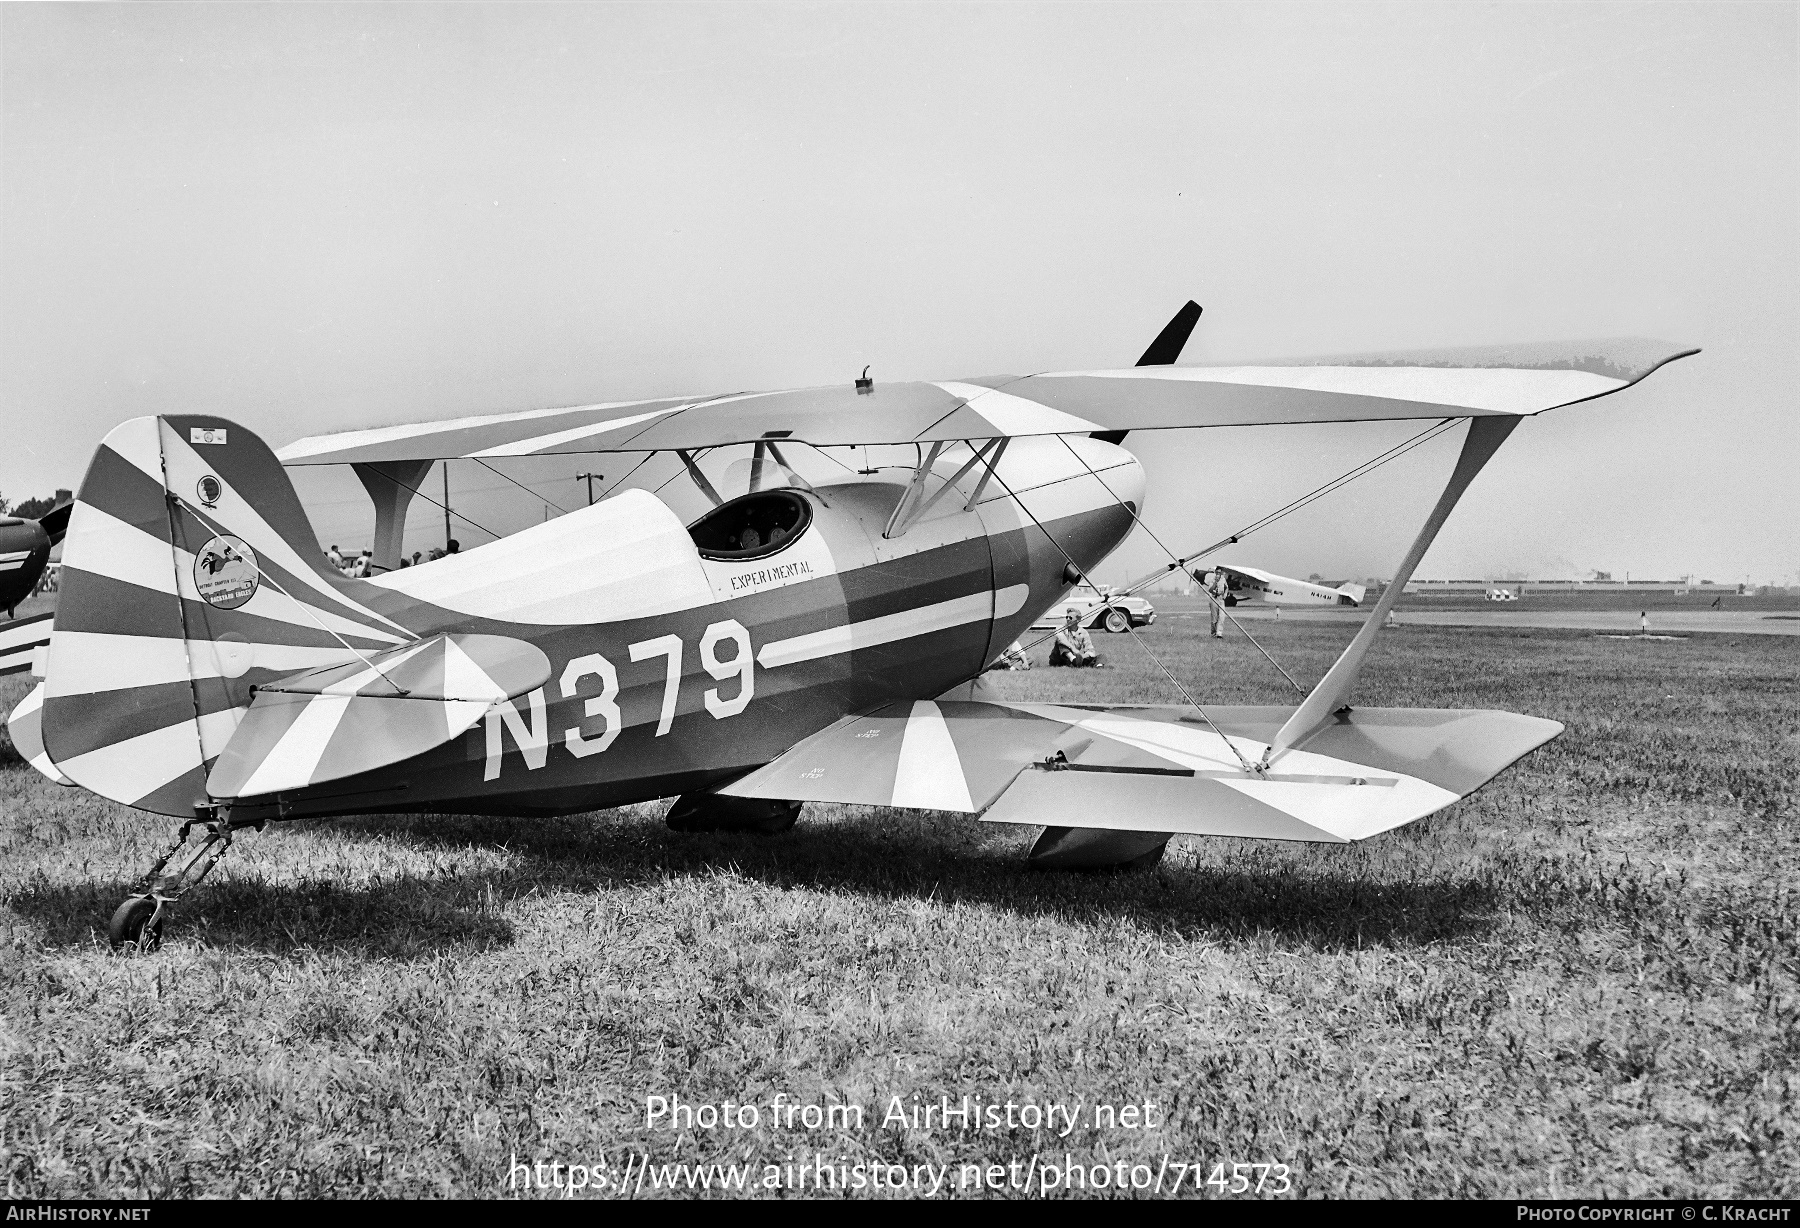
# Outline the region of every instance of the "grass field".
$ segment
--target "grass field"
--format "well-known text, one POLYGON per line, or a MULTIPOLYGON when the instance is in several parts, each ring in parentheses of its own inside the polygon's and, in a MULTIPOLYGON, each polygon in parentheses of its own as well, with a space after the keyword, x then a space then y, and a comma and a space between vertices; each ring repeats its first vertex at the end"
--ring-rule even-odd
MULTIPOLYGON (((50 785, 0 746, 0 1010, 4 1010, 3 1160, 9 1196, 507 1195, 512 1158, 624 1168, 632 1156, 785 1164, 814 1154, 917 1165, 1081 1160, 1286 1163, 1294 1195, 1800 1196, 1800 993, 1795 796, 1800 769, 1800 644, 1748 636, 1631 643, 1564 632, 1400 627, 1370 657, 1361 702, 1504 708, 1561 719, 1569 732, 1464 804, 1358 847, 1178 839, 1155 872, 1092 876, 1026 872, 1019 862, 1035 833, 941 816, 815 806, 783 837, 675 836, 660 825, 661 805, 544 821, 409 818, 308 822, 249 836, 182 908, 157 954, 114 956, 102 938, 106 916, 167 832, 167 822, 50 785), (905 1131, 879 1124, 889 1097, 1156 1104, 1159 1129, 905 1131), (866 1106, 864 1127, 675 1131, 645 1125, 646 1096, 767 1104, 775 1097, 866 1106)), ((1282 702, 1284 684, 1241 640, 1210 644, 1181 619, 1141 636, 1208 702, 1282 702)), ((1171 693, 1125 636, 1095 637, 1118 668, 1000 676, 1016 697, 1171 701, 1171 693)), ((1353 627, 1292 622, 1254 628, 1304 683, 1318 677, 1353 627)))

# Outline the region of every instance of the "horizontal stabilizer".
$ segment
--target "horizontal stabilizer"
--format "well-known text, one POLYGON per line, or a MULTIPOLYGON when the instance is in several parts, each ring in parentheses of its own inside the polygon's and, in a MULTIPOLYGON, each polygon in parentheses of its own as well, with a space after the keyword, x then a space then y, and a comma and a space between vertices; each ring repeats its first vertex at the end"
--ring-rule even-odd
POLYGON ((259 687, 257 691, 320 695, 370 694, 441 700, 474 699, 485 703, 517 697, 546 683, 550 672, 549 658, 535 645, 511 637, 471 634, 445 634, 346 664, 327 666, 291 675, 259 687))
POLYGON ((0 675, 23 672, 32 669, 34 654, 39 650, 47 647, 52 630, 53 614, 42 614, 0 624, 0 675))
POLYGON ((1474 791, 1528 752, 1562 732, 1554 721, 1495 711, 1368 709, 1345 710, 1264 774, 1245 772, 1239 757, 1256 764, 1293 707, 1225 707, 1205 709, 1222 736, 1189 707, 1082 707, 1041 704, 919 701, 844 719, 720 792, 735 796, 987 813, 985 821, 1329 842, 1360 840, 1423 817, 1474 791))
POLYGON ((288 792, 349 777, 410 759, 458 737, 481 719, 493 704, 542 686, 551 672, 548 658, 535 645, 489 635, 441 635, 355 664, 308 671, 260 687, 208 777, 206 791, 215 798, 253 797, 288 792))

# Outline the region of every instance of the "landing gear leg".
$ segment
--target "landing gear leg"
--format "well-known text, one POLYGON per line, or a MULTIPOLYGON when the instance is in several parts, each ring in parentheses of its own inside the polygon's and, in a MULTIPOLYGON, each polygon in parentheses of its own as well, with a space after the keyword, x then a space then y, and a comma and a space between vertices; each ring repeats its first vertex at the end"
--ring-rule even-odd
POLYGON ((744 833, 775 834, 787 831, 795 825, 803 803, 796 801, 736 798, 714 794, 699 793, 682 795, 665 815, 665 822, 671 830, 681 832, 723 831, 744 833))
POLYGON ((183 823, 172 845, 156 860, 112 916, 107 931, 113 948, 132 947, 146 952, 160 945, 164 920, 171 905, 206 876, 231 847, 233 828, 228 805, 207 808, 201 817, 183 823), (188 848, 188 833, 198 825, 206 834, 198 844, 188 848), (187 854, 175 870, 166 872, 164 868, 186 848, 187 854))
POLYGON ((1123 872, 1154 868, 1159 863, 1171 837, 1168 833, 1058 827, 1046 827, 1028 855, 1028 864, 1032 869, 1123 872))

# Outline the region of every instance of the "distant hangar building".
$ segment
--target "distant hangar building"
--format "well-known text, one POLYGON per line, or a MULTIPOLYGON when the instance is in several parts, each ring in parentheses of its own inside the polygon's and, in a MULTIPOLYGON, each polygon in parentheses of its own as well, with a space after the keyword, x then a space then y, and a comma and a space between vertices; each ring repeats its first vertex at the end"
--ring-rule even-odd
POLYGON ((1552 579, 1482 579, 1412 580, 1407 584, 1406 593, 1424 595, 1489 595, 1496 591, 1510 592, 1514 599, 1528 592, 1540 594, 1563 593, 1653 593, 1727 595, 1742 595, 1746 590, 1744 585, 1719 584, 1690 576, 1672 580, 1552 579))

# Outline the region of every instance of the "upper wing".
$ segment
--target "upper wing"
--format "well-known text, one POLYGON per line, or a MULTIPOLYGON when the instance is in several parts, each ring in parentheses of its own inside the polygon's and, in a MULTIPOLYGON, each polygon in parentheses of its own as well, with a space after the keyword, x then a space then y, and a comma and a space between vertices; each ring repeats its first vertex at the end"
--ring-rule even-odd
POLYGON ((1273 574, 1256 568, 1224 564, 1214 564, 1207 569, 1235 575, 1265 584, 1281 579, 1273 574))
POLYGON ((845 386, 540 409, 306 437, 280 450, 279 458, 289 465, 705 448, 770 439, 822 446, 874 445, 1167 428, 1530 414, 1619 391, 1666 363, 1699 351, 1649 339, 1616 339, 1536 345, 1387 353, 1236 366, 1155 366, 878 385, 867 396, 845 386))
POLYGON ((842 719, 722 791, 725 795, 986 813, 985 821, 1342 843, 1360 840, 1423 817, 1467 795, 1563 729, 1557 722, 1496 711, 1359 708, 1342 712, 1262 775, 1246 773, 1224 737, 1254 764, 1295 709, 1276 707, 1219 707, 1205 710, 1224 738, 1192 710, 1175 707, 1102 707, 958 701, 916 701, 842 719))

